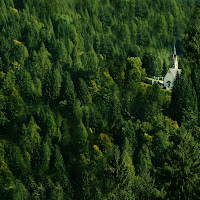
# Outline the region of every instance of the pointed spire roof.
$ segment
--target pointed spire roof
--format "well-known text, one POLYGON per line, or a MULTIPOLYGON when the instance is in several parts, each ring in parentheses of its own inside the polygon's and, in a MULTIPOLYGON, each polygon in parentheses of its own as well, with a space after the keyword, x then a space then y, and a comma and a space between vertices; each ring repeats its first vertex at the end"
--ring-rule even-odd
POLYGON ((176 48, 174 43, 174 55, 176 55, 176 48))
POLYGON ((177 57, 175 43, 174 45, 174 50, 172 62, 172 68, 178 69, 178 62, 177 57))

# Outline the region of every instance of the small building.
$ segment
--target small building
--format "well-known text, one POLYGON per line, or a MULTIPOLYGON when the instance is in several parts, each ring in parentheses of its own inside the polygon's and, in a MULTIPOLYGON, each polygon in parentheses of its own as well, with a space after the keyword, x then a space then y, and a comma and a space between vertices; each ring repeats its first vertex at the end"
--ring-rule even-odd
POLYGON ((181 69, 178 69, 178 62, 177 58, 176 49, 174 45, 174 52, 172 62, 172 68, 169 68, 169 69, 164 78, 164 82, 163 83, 164 87, 171 89, 173 88, 173 84, 176 78, 177 73, 180 74, 181 74, 181 69))

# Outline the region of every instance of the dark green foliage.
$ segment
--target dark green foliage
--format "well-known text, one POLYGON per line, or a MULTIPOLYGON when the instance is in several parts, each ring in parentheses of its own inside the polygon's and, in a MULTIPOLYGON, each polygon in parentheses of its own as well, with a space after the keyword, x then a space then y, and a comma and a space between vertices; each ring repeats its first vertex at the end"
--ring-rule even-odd
POLYGON ((89 91, 88 87, 83 79, 79 79, 78 92, 78 97, 83 105, 88 105, 90 104, 92 100, 91 95, 89 92, 89 91))
POLYGON ((64 74, 63 79, 61 91, 61 97, 63 101, 58 104, 63 104, 63 106, 67 105, 67 107, 69 114, 72 114, 74 106, 75 106, 76 95, 73 82, 71 79, 69 72, 66 71, 64 74))
POLYGON ((199 188, 199 184, 200 178, 199 180, 198 172, 200 167, 199 156, 199 144, 195 141, 191 134, 187 132, 183 127, 177 134, 172 137, 173 145, 169 149, 166 161, 164 168, 161 169, 160 174, 163 180, 166 185, 166 192, 167 199, 198 199, 199 188))
POLYGON ((0 0, 0 199, 5 200, 37 199, 68 200, 82 199, 89 200, 96 200, 187 199, 198 199, 200 179, 199 170, 199 152, 200 132, 199 128, 200 94, 200 56, 199 1, 155 0, 31 0, 0 0), (147 75, 164 76, 170 65, 171 47, 176 43, 179 62, 182 72, 181 76, 176 78, 175 84, 172 92, 163 89, 158 85, 151 85, 144 83, 147 75))
POLYGON ((191 80, 189 76, 188 78, 184 70, 181 75, 177 77, 173 90, 172 95, 172 99, 170 109, 171 115, 173 119, 177 120, 180 125, 182 121, 184 123, 185 123, 192 127, 193 126, 197 124, 198 118, 198 107, 197 96, 191 80))

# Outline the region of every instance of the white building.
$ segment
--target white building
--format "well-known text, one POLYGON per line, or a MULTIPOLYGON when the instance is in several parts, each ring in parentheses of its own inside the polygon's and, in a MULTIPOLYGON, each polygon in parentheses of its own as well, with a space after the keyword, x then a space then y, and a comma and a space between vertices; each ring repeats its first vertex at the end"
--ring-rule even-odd
POLYGON ((175 80, 177 73, 180 74, 181 74, 181 69, 178 69, 178 62, 177 58, 176 49, 174 45, 174 52, 172 62, 172 68, 169 68, 169 69, 164 78, 164 87, 171 89, 173 88, 173 84, 175 80))

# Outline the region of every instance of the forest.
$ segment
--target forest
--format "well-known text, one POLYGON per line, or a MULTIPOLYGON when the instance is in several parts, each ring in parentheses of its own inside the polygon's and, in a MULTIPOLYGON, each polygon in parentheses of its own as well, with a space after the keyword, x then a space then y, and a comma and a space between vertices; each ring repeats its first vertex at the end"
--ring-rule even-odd
POLYGON ((200 0, 0 0, 0 200, 7 200, 160 200, 198 200, 200 192, 200 9, 200 0), (164 76, 171 66, 171 62, 174 44, 176 44, 179 64, 182 73, 176 77, 173 90, 164 90, 157 84, 148 84, 144 81, 147 75, 158 76, 164 76))

